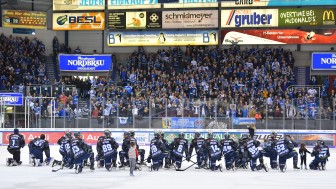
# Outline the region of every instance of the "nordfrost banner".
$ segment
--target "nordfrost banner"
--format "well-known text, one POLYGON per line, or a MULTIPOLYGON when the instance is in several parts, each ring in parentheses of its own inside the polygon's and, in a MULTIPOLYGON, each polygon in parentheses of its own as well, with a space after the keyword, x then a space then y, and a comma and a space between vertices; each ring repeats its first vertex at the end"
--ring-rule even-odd
POLYGON ((249 29, 251 30, 222 30, 222 44, 227 45, 237 44, 242 45, 253 45, 255 44, 266 45, 273 44, 271 45, 280 44, 332 44, 336 43, 336 29, 316 29, 308 30, 286 29, 263 29, 255 30, 249 29))
POLYGON ((234 10, 222 10, 221 13, 221 27, 224 28, 232 28, 253 27, 278 27, 278 9, 236 9, 234 10))
POLYGON ((76 54, 74 55, 64 54, 60 54, 59 57, 59 63, 60 71, 87 72, 103 72, 110 71, 112 67, 112 55, 110 54, 98 55, 80 55, 76 54))
POLYGON ((189 10, 186 10, 182 11, 163 11, 162 14, 162 27, 166 29, 177 28, 182 28, 180 29, 187 28, 217 28, 218 26, 218 11, 216 10, 195 10, 187 11, 189 10))

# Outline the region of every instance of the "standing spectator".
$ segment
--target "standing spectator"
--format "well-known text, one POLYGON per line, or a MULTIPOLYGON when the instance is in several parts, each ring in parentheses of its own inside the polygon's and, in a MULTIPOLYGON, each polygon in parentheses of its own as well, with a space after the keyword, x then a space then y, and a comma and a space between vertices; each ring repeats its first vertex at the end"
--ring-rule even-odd
POLYGON ((130 169, 130 176, 134 176, 133 171, 135 170, 136 162, 136 157, 138 156, 137 153, 138 153, 137 151, 135 142, 131 142, 130 144, 131 146, 128 152, 129 161, 130 169))
POLYGON ((303 168, 303 162, 305 166, 306 171, 307 169, 306 158, 306 154, 308 153, 311 154, 311 152, 309 152, 306 148, 306 147, 305 143, 301 143, 299 151, 301 163, 301 171, 303 168))
MULTIPOLYGON (((254 136, 255 131, 256 127, 256 125, 254 124, 250 124, 246 127, 248 127, 249 134, 252 139, 254 136)), ((254 106, 252 106, 251 110, 249 112, 248 117, 251 118, 255 118, 256 112, 254 106)))

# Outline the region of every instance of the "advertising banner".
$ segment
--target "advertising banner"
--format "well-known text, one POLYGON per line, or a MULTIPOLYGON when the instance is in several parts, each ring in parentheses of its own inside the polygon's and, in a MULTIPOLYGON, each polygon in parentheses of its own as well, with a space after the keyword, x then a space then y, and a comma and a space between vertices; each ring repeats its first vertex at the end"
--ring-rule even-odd
POLYGON ((235 117, 233 120, 233 125, 243 125, 256 124, 256 119, 254 118, 239 118, 235 117))
POLYGON ((234 10, 222 10, 221 13, 221 27, 224 28, 233 28, 254 27, 278 27, 278 9, 236 9, 234 10))
POLYGON ((108 46, 174 46, 197 45, 218 45, 218 32, 215 30, 180 30, 178 31, 136 31, 114 32, 109 32, 108 36, 107 41, 108 46))
POLYGON ((179 0, 179 2, 177 3, 165 3, 163 4, 164 8, 188 8, 211 7, 218 7, 219 2, 221 2, 221 0, 179 0))
POLYGON ((0 92, 0 98, 1 104, 5 105, 14 106, 22 106, 23 104, 23 94, 21 93, 6 93, 0 92))
POLYGON ((104 72, 109 71, 111 70, 112 62, 112 55, 110 54, 98 55, 88 55, 68 54, 59 54, 59 63, 60 71, 68 71, 83 72, 81 71, 88 72, 98 72, 102 71, 104 72))
POLYGON ((225 1, 221 1, 221 6, 226 8, 235 7, 254 7, 273 6, 303 6, 322 5, 336 5, 336 2, 333 0, 233 0, 227 1, 223 0, 225 1))
MULTIPOLYGON (((328 146, 332 147, 336 147, 336 133, 333 131, 328 132, 324 131, 308 131, 304 130, 296 131, 280 130, 276 131, 264 130, 258 130, 255 134, 254 138, 262 143, 266 139, 270 138, 271 132, 277 132, 276 138, 281 139, 284 134, 290 134, 298 144, 303 143, 310 147, 314 146, 317 140, 323 140, 328 146)), ((35 138, 40 137, 41 133, 46 135, 46 140, 48 140, 50 144, 57 144, 58 139, 64 136, 64 131, 60 130, 38 130, 20 129, 20 133, 24 136, 26 144, 27 144, 35 138)), ((186 139, 190 142, 194 137, 195 131, 199 132, 203 138, 207 138, 209 131, 204 129, 165 129, 164 132, 165 138, 168 142, 172 142, 176 138, 177 138, 180 132, 183 131, 186 139)), ((74 132, 80 131, 83 138, 87 143, 95 145, 99 137, 104 135, 103 129, 99 130, 83 129, 75 129, 71 131, 74 132)), ((237 141, 241 136, 243 134, 249 134, 242 129, 226 130, 215 130, 217 129, 213 130, 212 129, 213 137, 218 140, 224 139, 225 133, 229 133, 231 138, 237 141)), ((149 145, 151 140, 153 137, 154 130, 145 130, 135 130, 135 137, 137 141, 140 146, 144 146, 149 145)), ((4 130, 6 131, 0 131, 0 144, 4 145, 8 145, 9 139, 10 134, 13 134, 13 131, 4 130)), ((128 130, 116 129, 111 132, 114 139, 120 144, 123 142, 123 133, 128 130)))
POLYGON ((330 52, 314 52, 313 54, 312 52, 311 65, 311 69, 314 70, 336 70, 336 53, 330 52))
POLYGON ((120 9, 118 10, 127 9, 140 9, 149 8, 147 9, 154 8, 161 8, 161 4, 158 3, 158 0, 108 0, 108 9, 115 9, 113 10, 120 9))
POLYGON ((110 12, 108 15, 108 28, 111 29, 143 29, 158 28, 162 28, 162 17, 161 12, 158 11, 154 12, 150 12, 142 11, 140 12, 110 12))
POLYGON ((264 29, 254 30, 250 30, 222 30, 222 44, 229 45, 236 44, 247 45, 252 45, 257 44, 262 45, 271 44, 275 45, 276 44, 332 44, 336 43, 336 29, 319 29, 309 30, 285 29, 264 29))
POLYGON ((54 11, 65 10, 104 10, 105 8, 105 0, 53 0, 53 9, 54 11))
POLYGON ((204 118, 200 118, 196 117, 197 118, 191 117, 186 118, 174 117, 170 117, 168 118, 162 118, 162 127, 168 129, 202 129, 204 126, 204 118))
POLYGON ((47 29, 47 16, 46 12, 27 11, 21 10, 3 10, 2 13, 2 27, 17 28, 24 28, 43 29, 47 29))
POLYGON ((287 9, 279 9, 279 27, 284 27, 291 26, 295 27, 306 26, 334 26, 335 24, 335 17, 336 9, 326 9, 310 8, 312 9, 306 8, 301 9, 295 8, 289 8, 287 9))
POLYGON ((105 16, 104 12, 86 12, 84 13, 53 13, 53 30, 104 30, 105 28, 105 16))
POLYGON ((218 26, 218 11, 216 10, 195 10, 187 11, 189 10, 185 10, 183 11, 163 11, 162 14, 162 27, 166 29, 175 28, 217 28, 218 26))

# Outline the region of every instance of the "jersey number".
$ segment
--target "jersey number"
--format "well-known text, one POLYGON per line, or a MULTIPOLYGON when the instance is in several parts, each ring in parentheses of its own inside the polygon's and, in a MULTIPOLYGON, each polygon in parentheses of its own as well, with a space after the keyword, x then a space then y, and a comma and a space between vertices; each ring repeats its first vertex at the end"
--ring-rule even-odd
POLYGON ((109 151, 113 151, 112 150, 111 144, 106 144, 102 146, 103 152, 105 153, 109 151))

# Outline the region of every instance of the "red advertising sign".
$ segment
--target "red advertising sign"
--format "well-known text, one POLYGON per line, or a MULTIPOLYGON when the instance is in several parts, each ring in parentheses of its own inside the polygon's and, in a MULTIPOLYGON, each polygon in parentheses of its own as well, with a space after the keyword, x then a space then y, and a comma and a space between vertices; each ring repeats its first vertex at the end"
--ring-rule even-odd
POLYGON ((234 45, 238 44, 243 45, 250 45, 257 44, 261 45, 266 44, 264 45, 273 44, 271 45, 280 44, 332 44, 336 43, 336 29, 320 29, 308 30, 286 29, 264 29, 254 30, 222 30, 222 45, 234 45))
MULTIPOLYGON (((60 137, 61 138, 64 134, 64 132, 62 131, 49 131, 43 132, 44 131, 35 132, 27 131, 23 131, 19 133, 22 134, 24 136, 26 144, 27 144, 35 138, 38 137, 40 137, 41 134, 45 134, 46 136, 46 140, 48 140, 50 144, 56 144, 60 137)), ((96 144, 99 137, 103 135, 103 132, 94 132, 88 131, 90 132, 81 132, 82 136, 87 143, 92 144, 96 144)), ((12 132, 3 132, 2 144, 5 145, 9 144, 8 143, 8 139, 11 133, 12 134, 14 133, 12 132)), ((113 131, 112 135, 116 140, 118 142, 122 142, 122 132, 114 133, 113 131)))

